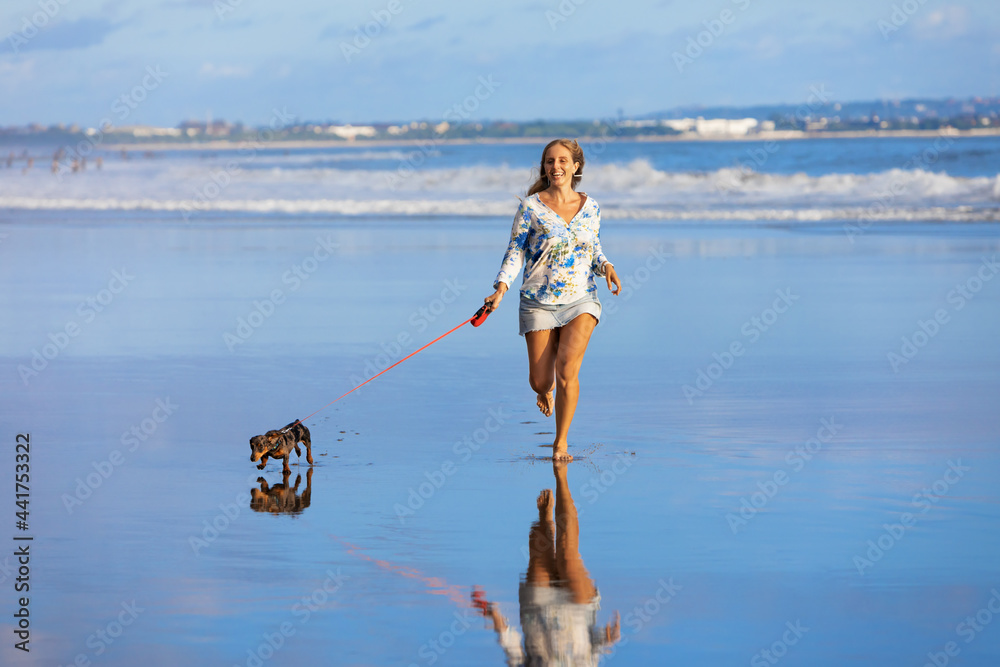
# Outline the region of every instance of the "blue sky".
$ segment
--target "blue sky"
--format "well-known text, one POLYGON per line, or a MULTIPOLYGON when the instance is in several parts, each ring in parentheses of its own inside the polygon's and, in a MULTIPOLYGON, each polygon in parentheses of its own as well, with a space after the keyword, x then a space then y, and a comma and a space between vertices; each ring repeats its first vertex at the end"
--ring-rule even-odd
POLYGON ((824 86, 835 101, 905 97, 1000 96, 1000 13, 994 0, 847 0, 803 2, 799 0, 616 0, 553 0, 494 3, 418 0, 331 1, 321 0, 4 0, 0 29, 0 125, 62 122, 95 125, 104 117, 118 124, 144 123, 174 126, 183 119, 211 117, 263 124, 277 107, 302 120, 368 121, 441 120, 459 104, 460 116, 476 119, 592 118, 642 114, 689 104, 805 103, 811 86, 824 86), (120 113, 122 95, 128 96, 127 118, 120 113), (151 80, 148 67, 163 74, 151 80))

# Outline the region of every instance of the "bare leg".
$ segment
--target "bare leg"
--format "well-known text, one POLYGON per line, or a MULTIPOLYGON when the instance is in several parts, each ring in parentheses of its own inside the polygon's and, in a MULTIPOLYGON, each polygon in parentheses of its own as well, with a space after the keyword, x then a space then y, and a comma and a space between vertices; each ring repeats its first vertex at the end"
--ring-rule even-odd
POLYGON ((528 350, 529 364, 529 384, 536 393, 539 410, 546 416, 551 416, 554 408, 553 391, 555 380, 555 368, 559 338, 559 329, 528 332, 525 335, 528 350))
POLYGON ((553 460, 553 469, 556 479, 556 503, 555 510, 557 530, 556 539, 556 563, 561 580, 565 581, 576 603, 589 603, 596 594, 596 587, 584 565, 579 549, 579 525, 577 511, 569 489, 566 462, 553 460))
POLYGON ((574 319, 568 324, 560 328, 555 366, 557 391, 555 404, 556 424, 553 458, 558 459, 572 460, 572 456, 568 454, 568 431, 573 419, 579 396, 579 372, 588 343, 597 321, 592 315, 584 314, 574 319))
POLYGON ((551 490, 545 489, 539 495, 537 501, 539 516, 538 520, 532 524, 529 535, 529 561, 526 575, 528 582, 538 586, 547 586, 559 578, 555 560, 555 528, 552 520, 554 500, 551 490))

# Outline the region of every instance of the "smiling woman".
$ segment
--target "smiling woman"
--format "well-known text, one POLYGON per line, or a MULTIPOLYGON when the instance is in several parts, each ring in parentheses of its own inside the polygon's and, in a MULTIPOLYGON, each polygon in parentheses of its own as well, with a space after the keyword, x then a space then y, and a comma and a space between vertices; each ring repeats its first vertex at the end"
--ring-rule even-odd
POLYGON ((522 200, 514 219, 510 241, 494 286, 495 292, 484 300, 492 310, 498 306, 510 284, 524 266, 519 308, 519 333, 526 338, 529 360, 529 383, 537 395, 537 405, 544 416, 556 415, 556 431, 552 458, 570 460, 567 437, 579 396, 578 375, 591 334, 602 313, 594 276, 605 276, 609 290, 617 296, 621 286, 613 266, 603 254, 599 236, 600 210, 596 202, 585 193, 577 193, 575 187, 581 178, 585 159, 582 150, 576 140, 556 139, 543 149, 539 177, 522 200))

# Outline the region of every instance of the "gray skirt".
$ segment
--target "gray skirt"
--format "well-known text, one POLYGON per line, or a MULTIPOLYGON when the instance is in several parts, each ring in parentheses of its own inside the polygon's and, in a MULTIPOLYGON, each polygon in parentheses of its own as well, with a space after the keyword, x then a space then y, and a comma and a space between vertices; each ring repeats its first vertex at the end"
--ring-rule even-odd
POLYGON ((593 315, 599 322, 602 310, 602 306, 595 293, 588 293, 585 297, 567 304, 544 304, 524 296, 520 296, 519 313, 519 335, 524 336, 527 332, 554 329, 564 326, 580 315, 587 313, 593 315))

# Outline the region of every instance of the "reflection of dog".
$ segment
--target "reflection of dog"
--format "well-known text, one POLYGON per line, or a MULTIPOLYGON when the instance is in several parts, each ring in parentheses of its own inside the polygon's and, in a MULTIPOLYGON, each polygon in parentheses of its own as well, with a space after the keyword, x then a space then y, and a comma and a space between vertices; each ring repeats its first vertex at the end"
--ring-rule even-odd
POLYGON ((299 514, 311 504, 311 480, 313 469, 311 468, 307 471, 306 487, 302 494, 298 496, 298 488, 301 481, 301 475, 297 475, 294 487, 289 487, 289 473, 283 473, 282 481, 270 487, 264 477, 259 477, 260 488, 252 487, 250 506, 252 510, 260 512, 267 512, 275 514, 299 514))
POLYGON ((311 453, 311 439, 309 429, 300 422, 293 422, 282 429, 269 431, 263 435, 254 436, 250 440, 252 462, 260 461, 257 469, 262 469, 266 466, 268 458, 283 459, 283 472, 290 473, 289 458, 290 454, 293 448, 297 456, 301 456, 301 451, 297 443, 302 442, 306 446, 308 463, 313 465, 313 459, 311 453))

